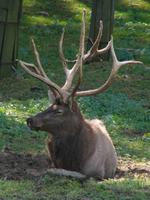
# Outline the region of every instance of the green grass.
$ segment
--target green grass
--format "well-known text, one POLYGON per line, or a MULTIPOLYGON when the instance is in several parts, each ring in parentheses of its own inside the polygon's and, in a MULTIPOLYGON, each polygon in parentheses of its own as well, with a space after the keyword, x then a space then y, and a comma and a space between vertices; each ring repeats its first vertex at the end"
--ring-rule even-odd
MULTIPOLYGON (((120 0, 121 3, 116 6, 117 10, 115 13, 115 19, 114 36, 116 44, 118 48, 127 48, 131 50, 132 50, 131 57, 137 58, 143 61, 144 63, 149 64, 150 62, 150 45, 149 47, 150 41, 150 23, 149 25, 150 15, 149 11, 150 7, 150 2, 148 1, 140 0, 136 1, 124 0, 120 0)), ((121 55, 121 50, 120 53, 121 55)))
POLYGON ((0 180, 0 199, 5 199, 9 200, 10 199, 15 200, 19 199, 24 200, 31 199, 35 199, 35 195, 34 192, 35 188, 34 187, 34 183, 33 183, 30 181, 25 181, 27 180, 21 181, 6 181, 0 180))
POLYGON ((43 200, 51 199, 49 200, 60 200, 58 199, 73 200, 88 199, 97 200, 113 200, 111 199, 118 200, 116 199, 123 200, 135 199, 138 200, 145 199, 149 199, 150 192, 149 189, 150 184, 150 180, 146 178, 123 179, 107 180, 103 182, 96 182, 92 179, 89 180, 83 183, 70 179, 46 176, 37 181, 30 181, 26 180, 17 182, 15 181, 0 181, 0 198, 10 200, 8 199, 17 200, 19 199, 24 200, 38 199, 43 200))
MULTIPOLYGON (((82 111, 85 116, 89 118, 99 118, 103 119, 112 138, 118 154, 124 159, 131 159, 133 163, 147 163, 150 159, 150 111, 149 109, 150 89, 149 79, 150 75, 150 15, 149 13, 150 5, 149 1, 140 0, 136 1, 122 0, 116 7, 114 29, 114 41, 116 50, 120 59, 124 59, 133 58, 142 60, 145 64, 131 67, 127 66, 123 68, 117 76, 117 80, 109 90, 104 94, 92 97, 81 98, 78 100, 82 111)), ((58 54, 58 43, 61 33, 62 27, 66 26, 65 41, 65 54, 67 58, 72 59, 76 54, 78 49, 81 15, 84 6, 87 10, 87 26, 89 22, 91 1, 79 0, 72 1, 68 0, 66 1, 60 0, 56 1, 40 0, 24 0, 24 12, 21 23, 20 29, 19 52, 19 58, 33 63, 33 56, 31 51, 30 36, 34 37, 40 52, 42 63, 50 78, 60 84, 64 83, 64 76, 58 54), (48 17, 39 15, 39 11, 45 11, 49 13, 48 17)), ((150 185, 150 178, 141 175, 125 177, 120 179, 109 180, 101 182, 97 182, 91 179, 84 183, 71 179, 49 176, 48 175, 36 180, 22 180, 18 181, 4 180, 0 180, 0 199, 9 200, 14 200, 21 199, 25 200, 32 199, 45 199, 80 200, 86 198, 92 200, 108 199, 130 200, 128 199, 141 200, 148 200, 150 195, 149 189, 150 185)), ((16 71, 17 77, 12 77, 1 80, 0 85, 0 151, 6 146, 9 146, 13 151, 37 154, 40 153, 46 153, 44 141, 47 135, 45 132, 34 132, 28 129, 25 121, 27 117, 45 109, 48 105, 47 90, 43 84, 28 75, 18 66, 16 71)), ((110 63, 104 62, 102 63, 93 63, 85 66, 82 88, 93 88, 104 82, 108 76, 111 68, 110 63)))

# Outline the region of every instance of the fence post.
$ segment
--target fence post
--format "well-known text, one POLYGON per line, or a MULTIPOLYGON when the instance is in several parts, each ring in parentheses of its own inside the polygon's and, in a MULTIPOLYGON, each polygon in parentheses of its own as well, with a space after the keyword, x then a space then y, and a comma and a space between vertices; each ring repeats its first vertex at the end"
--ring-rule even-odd
MULTIPOLYGON (((103 22, 103 34, 101 39, 100 48, 101 48, 107 45, 108 41, 110 40, 113 28, 114 12, 114 0, 97 0, 93 1, 92 11, 91 20, 89 36, 90 39, 92 39, 92 41, 95 41, 98 31, 99 25, 99 21, 102 20, 103 22)), ((108 60, 109 58, 109 51, 107 55, 103 55, 102 57, 104 60, 108 60)), ((92 43, 88 42, 88 49, 90 48, 91 44, 92 43)))
POLYGON ((2 78, 11 75, 12 71, 12 66, 15 66, 16 62, 15 62, 17 54, 18 46, 18 30, 21 13, 22 5, 22 0, 0 0, 0 78, 2 78))

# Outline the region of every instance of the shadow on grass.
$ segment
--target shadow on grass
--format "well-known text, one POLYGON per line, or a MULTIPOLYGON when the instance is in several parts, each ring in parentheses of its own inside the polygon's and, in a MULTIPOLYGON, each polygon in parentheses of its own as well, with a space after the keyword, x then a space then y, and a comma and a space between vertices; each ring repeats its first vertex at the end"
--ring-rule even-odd
MULTIPOLYGON (((0 85, 1 90, 0 95, 0 101, 3 102, 9 101, 13 99, 21 100, 25 101, 29 99, 39 99, 47 96, 47 89, 44 84, 41 84, 41 82, 29 76, 29 79, 27 78, 24 79, 21 74, 18 74, 19 78, 18 79, 15 77, 14 76, 7 78, 1 80, 0 85)), ((24 71, 23 72, 24 74, 24 71)))
POLYGON ((0 113, 0 150, 4 149, 5 148, 9 148, 13 150, 13 151, 22 152, 36 152, 36 153, 41 151, 41 152, 45 150, 44 148, 45 144, 44 140, 45 140, 47 134, 39 132, 39 133, 32 131, 29 130, 27 126, 24 123, 18 122, 19 121, 15 118, 18 116, 7 116, 6 114, 2 113, 0 113))
POLYGON ((150 1, 148 0, 143 0, 146 2, 150 4, 150 1))
POLYGON ((92 8, 92 1, 90 0, 77 0, 80 2, 83 4, 84 4, 90 8, 92 8))
POLYGON ((45 0, 36 0, 32 2, 34 3, 29 4, 27 3, 24 4, 25 10, 27 13, 31 15, 35 14, 35 15, 39 13, 41 11, 48 12, 49 15, 54 17, 55 16, 56 16, 61 19, 68 19, 68 18, 73 16, 74 14, 73 10, 71 9, 72 5, 72 3, 68 1, 67 2, 60 0, 49 1, 45 0))
MULTIPOLYGON (((150 13, 149 11, 150 7, 150 3, 148 0, 145 6, 144 3, 141 5, 137 3, 137 5, 135 2, 135 4, 130 3, 130 4, 126 2, 121 2, 123 3, 116 2, 116 11, 118 11, 124 13, 124 14, 128 19, 130 21, 134 22, 149 23, 150 19, 150 13)), ((118 22, 118 19, 117 20, 118 22)))

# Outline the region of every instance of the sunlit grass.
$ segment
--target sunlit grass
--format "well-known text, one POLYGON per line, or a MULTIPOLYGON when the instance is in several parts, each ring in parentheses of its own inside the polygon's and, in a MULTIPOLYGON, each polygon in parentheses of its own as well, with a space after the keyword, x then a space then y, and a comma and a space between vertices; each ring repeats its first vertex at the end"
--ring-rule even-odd
POLYGON ((145 0, 135 0, 137 1, 133 0, 128 0, 128 5, 131 7, 138 8, 149 11, 150 7, 150 2, 149 2, 145 0))
POLYGON ((120 6, 127 6, 131 8, 136 8, 140 9, 147 10, 149 11, 150 7, 150 2, 149 2, 146 0, 118 0, 117 2, 118 6, 120 3, 120 6))
POLYGON ((24 22, 28 24, 29 25, 43 25, 41 26, 50 25, 56 24, 65 26, 66 25, 66 21, 55 18, 57 19, 55 19, 51 17, 47 18, 43 16, 26 16, 26 19, 25 17, 24 22))
POLYGON ((25 0, 23 1, 24 5, 23 3, 24 7, 31 7, 36 6, 36 1, 38 0, 25 0))

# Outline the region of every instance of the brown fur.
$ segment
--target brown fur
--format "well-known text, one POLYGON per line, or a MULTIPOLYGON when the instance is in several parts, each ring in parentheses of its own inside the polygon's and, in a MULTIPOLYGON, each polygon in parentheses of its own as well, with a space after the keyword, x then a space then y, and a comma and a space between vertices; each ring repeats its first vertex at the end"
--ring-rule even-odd
POLYGON ((36 116, 28 120, 28 125, 32 128, 38 130, 44 130, 50 133, 47 142, 48 149, 50 158, 51 158, 53 163, 56 168, 62 168, 68 170, 76 171, 84 174, 90 176, 96 177, 101 179, 105 178, 109 178, 113 177, 116 169, 116 165, 117 159, 115 150, 111 140, 103 124, 100 120, 91 120, 91 121, 84 119, 80 112, 76 103, 74 101, 72 109, 68 105, 60 104, 55 104, 53 105, 45 111, 36 115, 36 116))

